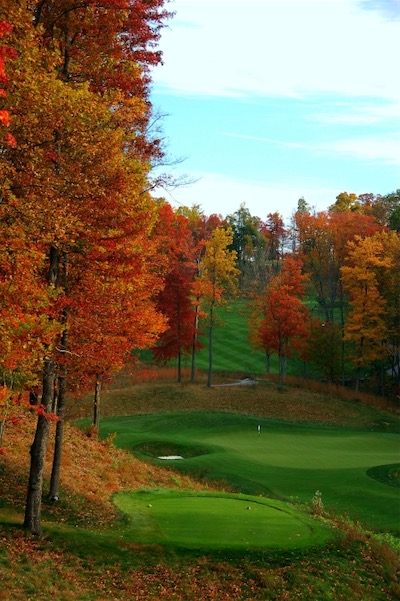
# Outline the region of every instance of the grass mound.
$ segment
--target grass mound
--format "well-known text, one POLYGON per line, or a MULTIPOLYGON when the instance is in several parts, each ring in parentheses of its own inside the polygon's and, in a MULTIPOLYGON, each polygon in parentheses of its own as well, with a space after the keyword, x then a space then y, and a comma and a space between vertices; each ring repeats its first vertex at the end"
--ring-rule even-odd
POLYGON ((332 531, 304 513, 278 501, 272 501, 264 498, 228 493, 199 493, 183 491, 141 491, 134 493, 120 493, 114 497, 114 501, 119 509, 130 517, 130 537, 137 542, 168 545, 196 549, 230 549, 241 550, 278 548, 283 549, 301 548, 326 543, 332 536, 332 531))

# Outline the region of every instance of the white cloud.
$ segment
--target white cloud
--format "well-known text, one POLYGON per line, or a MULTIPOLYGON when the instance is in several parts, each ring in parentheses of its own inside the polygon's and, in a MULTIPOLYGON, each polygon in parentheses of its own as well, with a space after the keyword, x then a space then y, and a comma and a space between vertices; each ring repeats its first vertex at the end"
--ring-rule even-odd
POLYGON ((339 103, 335 106, 331 106, 325 107, 325 112, 319 112, 307 117, 308 120, 330 125, 371 125, 384 124, 390 121, 397 120, 400 124, 400 103, 390 103, 383 105, 379 105, 352 103, 339 103))
POLYGON ((350 155, 354 158, 370 161, 377 161, 392 165, 400 165, 400 133, 394 133, 386 135, 381 134, 377 135, 368 135, 350 138, 339 139, 330 141, 322 140, 316 143, 300 142, 275 139, 268 137, 245 135, 228 132, 223 135, 234 138, 247 140, 289 148, 298 149, 315 153, 326 153, 350 155))
POLYGON ((400 83, 397 74, 397 62, 400 51, 399 23, 381 20, 374 11, 362 11, 352 0, 290 2, 274 1, 246 1, 226 2, 218 0, 212 2, 193 0, 177 0, 174 5, 177 14, 170 24, 170 30, 165 30, 161 44, 164 54, 164 66, 155 70, 154 75, 158 90, 171 93, 218 96, 244 96, 253 95, 299 97, 315 93, 379 97, 398 100, 400 96, 400 83))
POLYGON ((391 136, 368 136, 342 140, 327 144, 325 148, 321 144, 320 149, 340 153, 368 161, 380 161, 389 165, 396 165, 400 166, 400 134, 395 134, 391 136))

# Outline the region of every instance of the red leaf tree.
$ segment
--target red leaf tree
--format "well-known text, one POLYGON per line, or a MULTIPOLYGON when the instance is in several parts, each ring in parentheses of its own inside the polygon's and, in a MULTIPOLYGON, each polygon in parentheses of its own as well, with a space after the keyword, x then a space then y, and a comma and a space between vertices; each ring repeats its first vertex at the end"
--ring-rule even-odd
POLYGON ((294 352, 303 349, 308 330, 307 325, 308 311, 301 301, 301 296, 304 291, 301 262, 290 256, 285 256, 280 273, 271 278, 263 294, 258 297, 254 304, 255 310, 251 323, 252 335, 253 342, 260 348, 264 349, 267 355, 272 354, 277 354, 279 359, 279 382, 282 383, 285 375, 287 358, 292 356, 294 352))

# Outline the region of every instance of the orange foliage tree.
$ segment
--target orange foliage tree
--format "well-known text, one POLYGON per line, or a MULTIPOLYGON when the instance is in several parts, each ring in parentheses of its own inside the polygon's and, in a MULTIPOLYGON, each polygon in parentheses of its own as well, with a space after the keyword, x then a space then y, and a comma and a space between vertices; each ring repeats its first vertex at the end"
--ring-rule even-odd
POLYGON ((256 346, 265 350, 266 355, 277 354, 279 361, 279 380, 282 384, 285 375, 287 358, 292 356, 294 352, 303 349, 308 332, 307 324, 308 318, 308 310, 301 301, 301 297, 304 292, 304 279, 301 272, 302 266, 301 261, 291 256, 287 256, 283 259, 280 273, 271 278, 264 291, 254 302, 254 311, 250 323, 252 332, 251 337, 256 346))
POLYGON ((168 320, 168 326, 159 339, 156 346, 152 348, 153 356, 159 361, 167 361, 176 357, 178 361, 178 382, 182 380, 182 355, 188 355, 191 351, 195 334, 196 320, 196 304, 193 297, 193 285, 196 272, 196 263, 195 246, 193 242, 192 232, 189 226, 189 218, 173 210, 169 204, 162 201, 159 211, 159 230, 164 240, 163 247, 167 263, 164 285, 157 298, 157 306, 159 310, 168 320))
POLYGON ((390 356, 398 363, 399 340, 398 329, 400 318, 400 313, 398 305, 400 279, 398 271, 398 262, 400 255, 400 240, 397 232, 380 232, 364 239, 359 238, 349 243, 349 254, 347 264, 341 268, 343 284, 350 298, 350 309, 345 326, 344 338, 352 344, 351 359, 356 368, 356 388, 359 387, 361 369, 368 369, 377 361, 382 361, 383 367, 390 356))
POLYGON ((219 215, 215 214, 206 217, 198 205, 194 205, 190 208, 186 207, 181 207, 177 210, 178 214, 185 216, 188 220, 188 227, 191 232, 191 247, 195 265, 195 276, 192 288, 192 303, 194 308, 193 331, 193 335, 191 349, 191 381, 194 382, 196 375, 196 352, 201 346, 199 339, 201 318, 205 316, 201 306, 203 295, 201 280, 203 265, 203 261, 206 251, 207 242, 212 238, 214 230, 218 227, 222 226, 222 219, 219 215))
POLYGON ((298 242, 298 252, 304 264, 304 269, 310 276, 310 281, 313 286, 317 300, 325 320, 330 321, 334 320, 334 309, 343 302, 340 285, 340 268, 344 263, 348 251, 347 242, 358 236, 365 237, 383 229, 373 216, 349 211, 342 211, 320 212, 316 214, 298 211, 295 215, 295 225, 298 242))
MULTIPOLYGON (((1 447, 5 421, 12 417, 10 407, 13 396, 25 386, 35 384, 43 353, 44 346, 54 334, 54 330, 45 315, 51 304, 51 297, 46 286, 41 283, 41 270, 44 264, 45 256, 42 249, 29 235, 30 223, 20 219, 20 205, 18 197, 12 186, 15 169, 12 160, 17 148, 14 128, 13 99, 10 92, 18 78, 14 75, 10 81, 6 71, 7 62, 11 61, 11 72, 13 61, 17 56, 11 22, 0 21, 0 38, 6 37, 11 46, 0 44, 0 90, 1 105, 0 116, 0 173, 1 177, 0 232, 0 375, 2 390, 0 405, 0 447, 1 447)), ((1 14, 7 13, 10 19, 11 11, 6 11, 0 4, 1 14)))
MULTIPOLYGON (((160 153, 156 140, 146 140, 146 128, 151 110, 148 98, 149 66, 160 61, 160 54, 154 48, 165 13, 159 0, 145 3, 115 2, 41 2, 9 5, 9 19, 13 26, 12 45, 17 50, 8 97, 13 115, 13 132, 20 143, 5 156, 4 169, 7 173, 7 187, 3 186, 9 212, 20 227, 24 227, 29 244, 37 249, 42 262, 35 262, 37 278, 35 293, 43 287, 49 300, 47 308, 41 311, 55 331, 43 345, 43 382, 42 403, 44 410, 39 417, 34 441, 31 450, 31 464, 24 526, 33 532, 40 532, 40 504, 48 429, 46 414, 53 405, 56 391, 60 417, 67 390, 67 375, 71 357, 81 357, 81 373, 90 368, 75 347, 86 344, 86 358, 98 339, 95 327, 105 325, 107 316, 113 318, 103 290, 112 291, 111 298, 117 307, 127 306, 125 314, 131 319, 126 337, 132 340, 135 327, 142 323, 143 344, 148 333, 148 344, 153 343, 162 321, 157 324, 154 311, 143 312, 144 302, 135 302, 135 297, 149 300, 152 295, 145 254, 149 247, 156 218, 155 204, 145 191, 148 187, 147 175, 152 161, 160 153), (87 321, 94 327, 78 330, 76 326, 83 318, 85 307, 87 321), (81 293, 84 288, 90 296, 84 303, 81 293)), ((126 347, 111 344, 116 332, 105 329, 104 344, 114 348, 112 363, 118 364, 126 347)))

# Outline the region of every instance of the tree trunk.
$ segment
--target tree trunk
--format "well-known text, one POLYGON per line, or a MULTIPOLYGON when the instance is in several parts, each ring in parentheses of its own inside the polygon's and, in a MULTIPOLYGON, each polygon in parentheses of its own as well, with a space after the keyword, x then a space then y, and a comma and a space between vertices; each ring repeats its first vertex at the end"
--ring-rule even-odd
POLYGON ((61 365, 61 373, 58 379, 59 384, 58 388, 57 411, 57 417, 60 419, 57 422, 56 427, 53 460, 49 492, 49 499, 52 501, 58 501, 59 497, 60 476, 62 449, 64 426, 65 406, 66 400, 67 380, 66 365, 61 365))
POLYGON ((357 366, 356 371, 355 388, 356 391, 359 391, 360 385, 360 367, 357 366))
MULTIPOLYGON (((24 528, 37 536, 41 534, 41 507, 44 469, 49 433, 49 421, 45 415, 39 413, 34 440, 30 450, 31 459, 30 464, 30 471, 27 494, 25 511, 24 528)), ((43 385, 42 404, 45 411, 50 409, 53 397, 55 376, 55 368, 54 363, 50 361, 46 361, 44 365, 43 376, 43 385)))
POLYGON ((270 354, 267 350, 265 353, 265 371, 268 375, 270 372, 270 354))
POLYGON ((210 315, 209 338, 209 357, 208 372, 207 387, 211 387, 212 385, 212 375, 213 353, 213 328, 214 324, 213 319, 213 305, 211 305, 210 311, 210 315))
MULTIPOLYGON (((68 348, 68 329, 67 325, 68 315, 68 309, 64 307, 62 320, 64 327, 61 337, 59 350, 63 355, 58 377, 57 398, 53 400, 56 405, 56 412, 58 419, 56 426, 52 469, 49 493, 48 498, 53 501, 58 501, 59 497, 60 477, 64 424, 65 411, 67 388, 67 367, 65 355, 68 348)), ((61 283, 64 290, 67 288, 67 280, 68 264, 67 257, 64 253, 60 266, 59 262, 59 271, 58 276, 62 279, 61 283)))
POLYGON ((93 411, 93 425, 98 433, 99 429, 100 418, 101 396, 101 375, 97 373, 96 377, 95 388, 94 398, 93 411))
POLYGON ((279 364, 278 371, 279 369, 278 378, 278 383, 281 385, 283 382, 283 358, 280 354, 279 356, 279 364))
POLYGON ((341 360, 342 384, 344 387, 345 383, 345 353, 344 330, 345 325, 344 304, 344 296, 343 287, 341 283, 339 283, 340 289, 339 287, 340 293, 340 304, 341 326, 341 360))
POLYGON ((3 443, 3 436, 5 427, 5 423, 6 423, 5 419, 1 419, 3 420, 0 420, 0 447, 2 447, 3 443))
POLYGON ((191 367, 191 380, 192 384, 195 380, 196 372, 196 352, 197 340, 198 324, 199 320, 198 313, 199 312, 198 308, 198 304, 196 304, 194 322, 194 330, 192 346, 191 367))
POLYGON ((181 383, 182 379, 182 365, 181 367, 182 359, 181 353, 179 350, 178 357, 178 383, 181 383))
MULTIPOLYGON (((39 412, 34 440, 30 450, 31 459, 24 520, 23 527, 27 530, 36 535, 41 535, 41 509, 44 469, 50 427, 47 415, 39 412)), ((43 371, 42 406, 45 413, 50 412, 54 396, 55 372, 55 364, 47 358, 44 362, 43 371)), ((60 252, 55 246, 51 246, 49 252, 49 267, 46 278, 50 285, 57 286, 59 274, 60 252)))
POLYGON ((279 377, 278 381, 280 385, 283 384, 285 378, 286 372, 286 357, 283 355, 279 354, 279 377))

